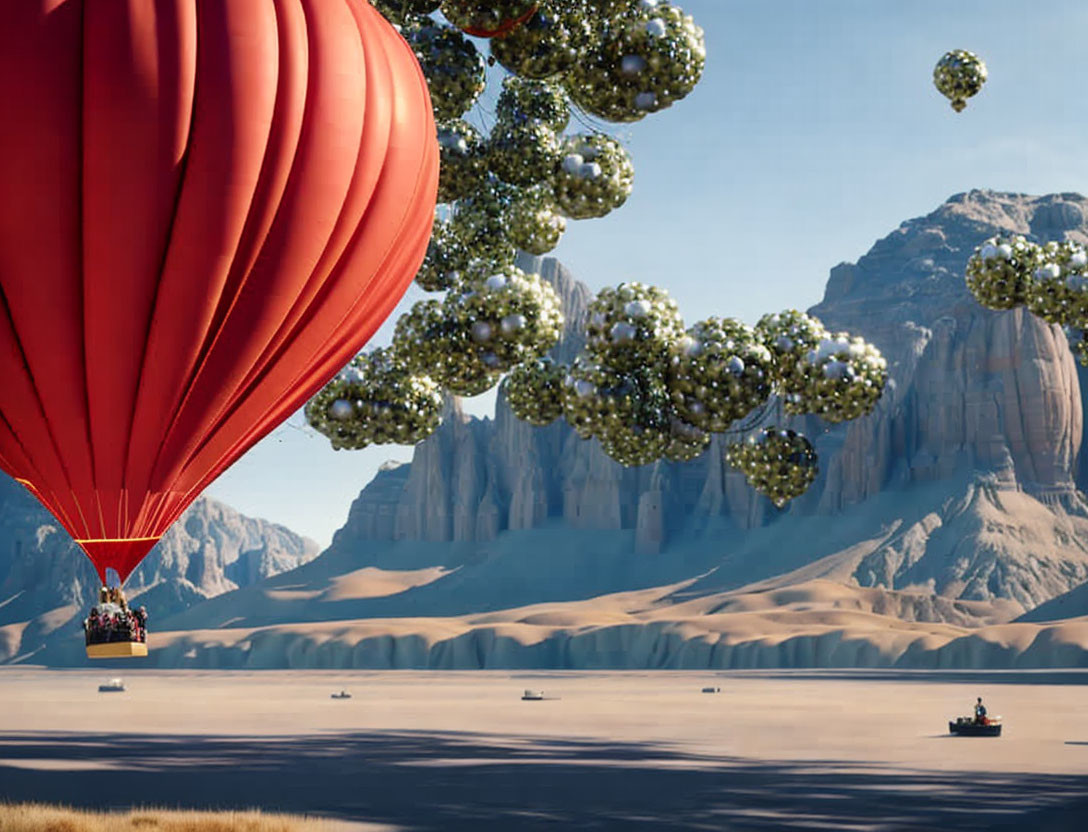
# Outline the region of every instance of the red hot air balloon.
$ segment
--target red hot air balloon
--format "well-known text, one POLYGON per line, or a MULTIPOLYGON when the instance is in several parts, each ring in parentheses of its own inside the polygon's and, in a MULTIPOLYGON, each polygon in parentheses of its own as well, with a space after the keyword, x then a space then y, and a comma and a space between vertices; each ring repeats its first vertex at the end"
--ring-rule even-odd
POLYGON ((109 567, 123 580, 205 486, 310 397, 361 348, 403 295, 424 256, 436 201, 438 157, 431 106, 422 73, 405 41, 365 0, 21 0, 0 3, 0 466, 35 494, 86 551, 104 581, 109 567))

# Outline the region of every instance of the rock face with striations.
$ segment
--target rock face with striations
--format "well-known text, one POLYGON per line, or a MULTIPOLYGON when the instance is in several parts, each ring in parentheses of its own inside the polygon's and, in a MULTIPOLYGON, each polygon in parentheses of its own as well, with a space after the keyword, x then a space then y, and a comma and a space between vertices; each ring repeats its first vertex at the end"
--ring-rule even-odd
MULTIPOLYGON (((317 556, 317 544, 273 523, 247 517, 227 506, 207 498, 199 498, 178 520, 126 582, 126 592, 131 599, 138 598, 158 620, 204 600, 297 567, 317 556)), ((0 662, 32 653, 58 628, 79 629, 73 621, 97 596, 98 579, 91 564, 56 521, 22 487, 0 473, 0 662)))
MULTIPOLYGON (((781 513, 747 487, 742 477, 723 463, 724 440, 720 435, 700 458, 687 464, 660 463, 629 470, 609 460, 595 441, 582 441, 562 422, 540 430, 514 419, 500 391, 494 420, 466 419, 454 399, 441 430, 417 448, 411 466, 383 471, 360 495, 332 548, 366 551, 382 540, 444 541, 482 545, 503 531, 560 524, 567 529, 631 530, 636 552, 660 551, 712 528, 742 531, 775 524, 783 515, 858 516, 875 495, 892 491, 909 503, 926 483, 962 483, 958 496, 919 512, 924 519, 893 530, 858 566, 854 578, 864 585, 922 586, 945 595, 975 599, 1012 598, 1028 609, 1088 579, 1088 510, 1078 488, 1078 465, 1083 463, 1082 395, 1076 366, 1063 332, 1020 310, 1000 313, 980 308, 964 286, 964 267, 975 246, 994 233, 1022 233, 1040 240, 1088 240, 1088 202, 1076 193, 1042 197, 975 191, 954 196, 928 216, 905 222, 856 262, 832 268, 823 301, 811 310, 832 330, 846 329, 873 342, 889 360, 891 382, 881 403, 872 415, 841 427, 810 418, 771 417, 800 428, 814 440, 821 457, 821 475, 807 494, 781 513)), ((526 258, 521 265, 538 270, 559 292, 570 329, 555 355, 568 361, 580 346, 574 332, 582 323, 591 293, 554 259, 526 258)), ((719 534, 714 540, 728 556, 729 540, 719 534)))

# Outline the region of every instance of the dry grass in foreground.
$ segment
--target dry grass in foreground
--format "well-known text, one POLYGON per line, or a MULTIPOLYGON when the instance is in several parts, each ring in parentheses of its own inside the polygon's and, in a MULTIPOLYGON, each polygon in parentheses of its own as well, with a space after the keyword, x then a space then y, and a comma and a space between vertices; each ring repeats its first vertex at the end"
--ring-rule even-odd
POLYGON ((5 832, 324 832, 329 827, 320 820, 284 815, 267 815, 257 811, 235 812, 207 812, 140 809, 114 813, 86 811, 63 807, 35 804, 0 804, 0 831, 5 832))

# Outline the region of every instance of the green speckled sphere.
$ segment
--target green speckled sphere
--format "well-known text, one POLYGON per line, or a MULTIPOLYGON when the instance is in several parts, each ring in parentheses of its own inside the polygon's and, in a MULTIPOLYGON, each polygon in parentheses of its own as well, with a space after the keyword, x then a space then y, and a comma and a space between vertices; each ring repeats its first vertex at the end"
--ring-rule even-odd
POLYGON ((566 228, 566 220, 558 210, 550 187, 537 186, 532 188, 522 189, 512 202, 508 215, 508 234, 511 241, 517 248, 534 255, 542 255, 554 249, 559 242, 566 228))
POLYGON ((713 317, 696 323, 674 344, 669 367, 669 385, 673 403, 679 415, 688 422, 706 431, 724 432, 734 420, 742 418, 767 401, 772 389, 772 360, 769 350, 760 342, 752 328, 736 320, 713 317))
POLYGON ((584 219, 604 216, 623 205, 633 188, 634 170, 630 157, 617 139, 600 134, 580 134, 567 137, 560 148, 560 160, 554 176, 554 188, 557 205, 564 214, 573 219, 584 219))
POLYGON ((1031 312, 1049 323, 1063 325, 1078 325, 1088 321, 1088 255, 1081 245, 1070 242, 1050 242, 1038 249, 1035 269, 1026 285, 1026 305, 1031 312))
POLYGON ((548 79, 564 73, 574 65, 586 44, 590 42, 593 33, 590 21, 581 5, 567 0, 549 0, 540 3, 536 12, 524 23, 508 34, 490 41, 491 55, 503 66, 517 76, 528 79, 548 79))
POLYGON ((779 508, 805 492, 818 475, 818 461, 816 451, 806 437, 792 430, 773 427, 768 427, 756 433, 744 442, 731 445, 727 452, 727 461, 743 473, 750 486, 770 499, 779 508))
POLYGON ((1008 237, 998 236, 990 238, 976 248, 966 267, 966 285, 981 305, 994 310, 1008 310, 1023 304, 1041 253, 1040 247, 1019 235, 1008 237))
POLYGON ((554 362, 549 358, 545 357, 521 363, 514 367, 504 382, 505 395, 512 411, 517 418, 537 426, 547 426, 563 415, 566 390, 564 383, 569 370, 565 365, 554 362))
POLYGON ((438 201, 444 203, 453 202, 468 196, 481 188, 486 180, 487 163, 486 158, 486 144, 480 132, 471 124, 461 119, 454 119, 437 123, 437 137, 440 153, 440 176, 438 194, 438 201))
POLYGON ((493 179, 483 188, 457 203, 455 212, 451 220, 451 230, 461 241, 472 259, 497 268, 513 263, 517 251, 509 236, 509 212, 517 191, 510 186, 493 179))
POLYGON ((423 71, 428 87, 436 120, 458 119, 476 102, 486 85, 485 62, 473 43, 456 28, 438 23, 428 17, 403 27, 402 34, 411 47, 423 71))
POLYGON ((977 94, 987 79, 987 70, 985 65, 977 55, 966 50, 954 50, 945 54, 938 62, 933 73, 934 84, 940 93, 950 100, 951 105, 956 112, 960 112, 966 107, 967 99, 977 94))
POLYGON ((878 350, 859 337, 852 337, 847 333, 838 333, 824 338, 788 371, 782 385, 785 395, 783 405, 786 412, 795 414, 810 413, 835 423, 856 419, 871 412, 882 395, 888 377, 887 363, 878 350))
POLYGON ((306 418, 310 425, 329 439, 334 449, 360 449, 372 444, 415 444, 430 435, 440 425, 443 400, 437 384, 426 376, 413 375, 409 369, 395 359, 392 351, 379 349, 368 354, 359 356, 310 400, 305 409, 306 418))
POLYGON ((705 65, 706 53, 703 31, 681 9, 666 2, 660 2, 653 5, 641 3, 628 12, 614 17, 607 25, 596 48, 581 56, 565 77, 565 83, 573 101, 593 115, 614 122, 631 122, 668 107, 688 95, 700 80, 705 65))
POLYGON ((663 456, 671 462, 685 462, 693 460, 702 454, 710 444, 711 440, 710 434, 680 419, 674 417, 670 420, 669 443, 664 452, 663 456))
POLYGON ((633 282, 603 289, 589 305, 586 326, 586 351, 596 360, 622 372, 644 369, 664 370, 674 343, 683 336, 683 323, 676 303, 663 289, 633 282))
POLYGON ((775 381, 782 381, 800 359, 817 346, 828 334, 822 323, 818 319, 796 310, 787 310, 782 312, 764 315, 755 326, 755 333, 764 346, 770 351, 772 358, 772 374, 775 381))
POLYGON ((480 37, 489 37, 506 33, 514 30, 519 22, 524 20, 535 8, 537 0, 441 0, 439 5, 444 16, 455 26, 470 34, 480 37))
POLYGON ((534 274, 527 274, 511 264, 501 269, 479 274, 448 294, 443 309, 444 315, 458 331, 464 331, 484 366, 493 371, 504 371, 523 361, 541 356, 557 343, 561 333, 563 320, 558 297, 552 287, 534 274))
POLYGON ((422 17, 437 11, 439 5, 438 0, 370 0, 375 9, 379 11, 383 16, 393 24, 400 25, 410 24, 422 17))
POLYGON ((570 108, 566 94, 562 86, 544 81, 528 80, 513 75, 503 79, 502 90, 496 105, 496 118, 502 127, 515 127, 536 122, 542 123, 556 133, 562 133, 567 127, 570 116, 570 108))
POLYGON ((526 122, 515 126, 497 124, 491 133, 487 147, 487 164, 490 171, 506 183, 519 186, 530 186, 547 181, 552 182, 559 160, 560 149, 554 130, 540 122, 526 122))
POLYGON ((415 278, 416 283, 426 291, 444 291, 456 285, 469 267, 470 257, 467 248, 453 232, 448 221, 436 217, 432 229, 432 233, 424 260, 415 278))

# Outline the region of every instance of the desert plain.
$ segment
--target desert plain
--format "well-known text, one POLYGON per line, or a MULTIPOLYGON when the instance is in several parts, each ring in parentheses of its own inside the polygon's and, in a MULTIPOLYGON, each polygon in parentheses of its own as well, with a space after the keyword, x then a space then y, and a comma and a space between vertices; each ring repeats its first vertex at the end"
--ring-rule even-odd
POLYGON ((0 800, 57 802, 86 807, 247 808, 310 814, 328 818, 332 827, 380 830, 654 829, 1081 830, 1088 814, 1088 671, 991 672, 819 671, 540 673, 515 672, 129 671, 124 693, 97 693, 111 671, 62 671, 14 667, 0 669, 0 800), (978 694, 1006 723, 1002 738, 960 738, 947 735, 948 718, 967 713, 978 694), (521 701, 526 688, 544 692, 544 701, 521 701), (330 698, 343 689, 351 699, 330 698))

